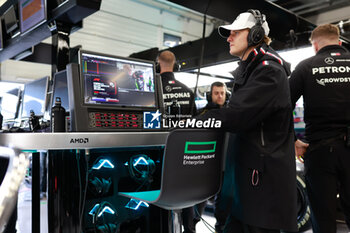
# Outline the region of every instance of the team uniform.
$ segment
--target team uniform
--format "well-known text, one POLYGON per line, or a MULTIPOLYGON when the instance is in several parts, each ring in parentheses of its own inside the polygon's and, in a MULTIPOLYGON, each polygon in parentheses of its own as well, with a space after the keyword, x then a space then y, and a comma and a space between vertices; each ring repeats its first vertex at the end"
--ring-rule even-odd
MULTIPOLYGON (((316 55, 301 62, 292 74, 290 80, 291 98, 293 106, 301 95, 303 96, 304 104, 305 138, 309 144, 306 154, 304 155, 305 163, 305 175, 308 195, 313 213, 313 229, 315 233, 336 233, 336 208, 337 202, 336 197, 339 192, 343 209, 346 216, 350 216, 350 148, 345 145, 346 128, 350 126, 350 54, 344 47, 337 45, 330 45, 319 50, 316 55)), ((349 217, 347 217, 347 224, 350 225, 349 217)))
POLYGON ((241 61, 240 65, 234 72, 234 89, 227 108, 209 111, 203 116, 207 118, 214 118, 222 121, 223 130, 234 132, 236 136, 232 143, 232 152, 227 155, 230 159, 233 184, 232 192, 233 203, 231 209, 231 215, 225 228, 225 233, 240 232, 245 232, 242 223, 254 232, 277 232, 281 229, 289 231, 297 231, 296 173, 295 164, 292 110, 287 76, 291 73, 288 66, 268 45, 264 44, 253 50, 245 61, 241 61))
POLYGON ((165 109, 165 111, 167 111, 170 105, 171 106, 175 100, 177 102, 176 103, 180 105, 181 109, 181 110, 180 114, 184 117, 181 118, 191 117, 191 114, 195 114, 194 95, 192 91, 192 90, 182 83, 176 80, 174 74, 171 72, 165 72, 161 74, 162 85, 163 91, 163 97, 165 109))

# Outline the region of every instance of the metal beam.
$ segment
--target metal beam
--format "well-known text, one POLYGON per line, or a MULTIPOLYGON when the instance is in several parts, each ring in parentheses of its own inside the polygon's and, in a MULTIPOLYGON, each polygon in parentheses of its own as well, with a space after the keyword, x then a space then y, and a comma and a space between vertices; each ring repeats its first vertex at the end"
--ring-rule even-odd
POLYGON ((307 18, 309 21, 317 25, 336 22, 343 20, 347 20, 350 18, 349 13, 350 9, 350 5, 346 7, 340 8, 322 13, 308 17, 307 18))

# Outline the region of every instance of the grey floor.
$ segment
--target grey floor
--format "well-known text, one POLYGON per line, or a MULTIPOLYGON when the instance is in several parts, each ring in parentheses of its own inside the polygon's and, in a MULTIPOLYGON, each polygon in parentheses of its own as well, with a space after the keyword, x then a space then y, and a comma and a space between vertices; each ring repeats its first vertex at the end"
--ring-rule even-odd
MULTIPOLYGON (((31 221, 27 220, 31 218, 31 189, 25 185, 21 185, 18 196, 18 210, 17 233, 31 233, 31 221)), ((47 226, 47 201, 44 197, 41 201, 41 233, 47 233, 47 226)), ((215 231, 211 229, 205 225, 203 221, 200 221, 196 226, 196 233, 211 233, 215 231)), ((207 223, 213 227, 215 224, 215 219, 211 212, 205 212, 203 218, 207 223)), ((337 223, 337 233, 350 233, 347 227, 344 223, 337 223)), ((308 230, 303 233, 313 233, 312 230, 308 230)))
MULTIPOLYGON (((211 231, 207 228, 203 222, 203 220, 196 225, 196 232, 199 233, 211 233, 214 231, 211 231)), ((337 226, 337 233, 350 233, 349 229, 347 227, 344 223, 338 223, 337 226)), ((204 220, 208 222, 211 226, 214 226, 215 224, 215 218, 209 213, 207 213, 203 215, 204 220)), ((313 233, 313 232, 310 228, 310 230, 303 232, 304 233, 313 233)))

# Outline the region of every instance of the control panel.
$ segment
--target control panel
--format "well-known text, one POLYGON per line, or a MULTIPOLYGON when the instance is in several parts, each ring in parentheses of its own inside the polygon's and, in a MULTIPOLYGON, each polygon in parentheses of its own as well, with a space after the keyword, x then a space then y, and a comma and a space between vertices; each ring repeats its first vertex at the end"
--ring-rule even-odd
POLYGON ((100 111, 91 111, 93 112, 89 112, 89 127, 92 128, 115 129, 142 129, 143 127, 143 114, 139 112, 122 112, 100 111))
POLYGON ((132 131, 157 131, 162 130, 161 123, 161 116, 163 103, 160 76, 155 75, 153 62, 127 58, 97 54, 89 52, 80 51, 80 64, 74 63, 67 65, 67 84, 70 119, 70 127, 68 131, 75 132, 99 132, 132 131))

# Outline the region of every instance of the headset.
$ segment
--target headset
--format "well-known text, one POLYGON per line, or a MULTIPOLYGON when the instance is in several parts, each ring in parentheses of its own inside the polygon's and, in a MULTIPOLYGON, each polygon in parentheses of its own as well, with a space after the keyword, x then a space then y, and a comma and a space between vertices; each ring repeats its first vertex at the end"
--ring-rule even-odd
POLYGON ((262 15, 259 10, 249 9, 247 12, 251 13, 254 17, 256 21, 255 25, 250 29, 247 39, 248 39, 248 47, 253 46, 260 44, 263 40, 265 35, 265 31, 262 25, 265 21, 265 15, 262 15))
POLYGON ((131 177, 137 182, 143 185, 144 184, 153 182, 153 174, 155 171, 155 163, 151 158, 144 154, 139 154, 130 157, 128 165, 128 169, 131 177), (140 169, 135 166, 134 165, 136 161, 142 159, 142 165, 139 166, 144 166, 144 169, 140 169))
POLYGON ((206 92, 206 98, 209 104, 210 103, 212 102, 212 90, 214 86, 221 86, 223 83, 223 87, 224 86, 226 91, 225 94, 225 105, 228 102, 231 95, 231 92, 227 90, 227 87, 225 83, 221 82, 215 82, 211 84, 210 91, 208 92, 206 92))
POLYGON ((94 225, 95 231, 95 232, 102 233, 116 233, 118 229, 116 228, 118 228, 117 224, 115 220, 117 215, 117 213, 115 209, 111 203, 104 201, 100 203, 98 207, 92 215, 92 224, 94 225), (113 221, 112 222, 100 224, 99 221, 100 216, 99 216, 104 209, 106 207, 107 207, 114 211, 114 217, 112 217, 113 221))
MULTIPOLYGON (((175 62, 173 68, 173 72, 178 72, 180 71, 181 67, 180 63, 175 59, 175 62)), ((158 60, 159 54, 158 55, 155 62, 156 66, 155 64, 155 69, 156 73, 160 74, 159 73, 161 72, 160 65, 158 60)))
POLYGON ((96 196, 103 196, 109 192, 112 182, 111 178, 110 178, 107 180, 103 178, 101 178, 101 179, 95 176, 94 177, 89 179, 88 187, 91 192, 96 196))
MULTIPOLYGON (((96 176, 98 172, 98 170, 94 170, 94 168, 93 167, 99 163, 99 162, 105 157, 101 156, 97 158, 92 166, 88 171, 90 177, 88 180, 88 187, 89 191, 97 197, 100 196, 104 196, 109 193, 110 190, 112 186, 112 179, 110 176, 108 179, 102 178, 100 178, 96 176)), ((98 168, 100 169, 102 166, 98 168)))
POLYGON ((112 223, 106 223, 108 224, 98 225, 96 228, 97 233, 116 233, 118 229, 116 228, 118 228, 116 224, 112 223))

